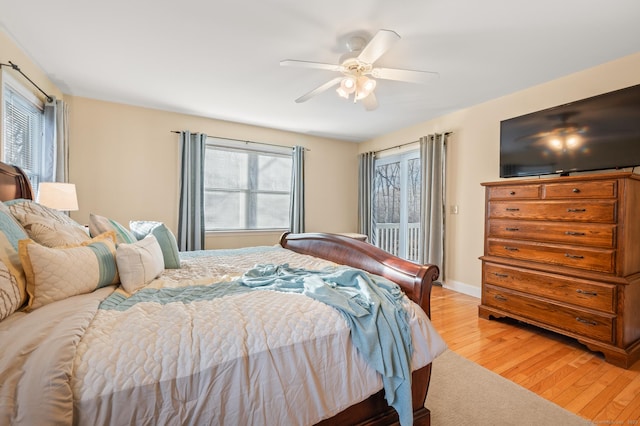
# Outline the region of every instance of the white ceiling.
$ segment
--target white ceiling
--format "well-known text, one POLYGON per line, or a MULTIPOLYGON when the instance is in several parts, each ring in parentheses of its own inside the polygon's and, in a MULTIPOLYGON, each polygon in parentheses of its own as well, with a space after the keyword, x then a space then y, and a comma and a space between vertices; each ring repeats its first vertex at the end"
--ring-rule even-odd
MULTIPOLYGON (((352 141, 362 141, 472 105, 640 51, 640 0, 335 0, 304 1, 300 0, 0 0, 0 26, 47 74, 67 94, 184 113, 352 141), (337 75, 330 71, 281 67, 279 60, 290 59, 335 63, 346 50, 345 41, 349 33, 364 31, 372 35, 381 28, 394 30, 403 38, 377 62, 378 66, 437 71, 441 77, 427 85, 380 80, 376 92, 380 107, 371 112, 338 96, 332 89, 306 102, 298 105, 293 100, 337 75)), ((0 52, 0 63, 13 60, 0 52)))

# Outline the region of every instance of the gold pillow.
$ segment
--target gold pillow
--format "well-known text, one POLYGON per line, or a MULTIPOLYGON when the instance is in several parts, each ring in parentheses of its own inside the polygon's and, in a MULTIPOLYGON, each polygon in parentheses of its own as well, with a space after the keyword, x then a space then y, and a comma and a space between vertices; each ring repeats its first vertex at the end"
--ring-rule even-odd
POLYGON ((115 256, 116 251, 115 242, 115 233, 107 232, 76 247, 52 248, 43 246, 31 240, 19 240, 19 253, 24 269, 29 297, 27 309, 32 310, 58 300, 81 294, 89 293, 99 288, 119 282, 115 256))

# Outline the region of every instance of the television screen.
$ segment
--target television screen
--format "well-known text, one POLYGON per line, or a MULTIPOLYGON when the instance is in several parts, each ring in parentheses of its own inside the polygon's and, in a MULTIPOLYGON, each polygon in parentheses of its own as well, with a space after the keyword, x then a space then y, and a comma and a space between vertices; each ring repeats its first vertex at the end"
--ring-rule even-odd
POLYGON ((502 121, 500 132, 500 177, 531 176, 549 174, 568 174, 572 172, 622 168, 640 165, 640 84, 631 87, 502 121))

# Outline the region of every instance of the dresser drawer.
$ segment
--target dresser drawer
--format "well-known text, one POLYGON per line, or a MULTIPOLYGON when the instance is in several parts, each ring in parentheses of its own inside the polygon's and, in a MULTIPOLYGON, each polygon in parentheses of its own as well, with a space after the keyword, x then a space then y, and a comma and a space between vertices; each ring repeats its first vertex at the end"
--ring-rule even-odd
POLYGON ((542 201, 538 202, 516 201, 490 201, 488 204, 488 213, 490 218, 500 218, 534 220, 587 222, 615 223, 616 219, 616 210, 617 204, 615 200, 595 201, 542 201))
POLYGON ((615 241, 616 224, 600 224, 530 221, 502 219, 489 219, 488 224, 488 237, 508 238, 569 244, 574 244, 594 247, 615 248, 615 241))
POLYGON ((484 283, 498 286, 578 306, 611 313, 616 313, 615 295, 616 296, 615 286, 586 280, 566 277, 561 275, 545 273, 490 263, 483 263, 483 273, 484 283))
POLYGON ((578 182, 572 183, 565 183, 545 184, 543 188, 543 198, 548 199, 571 198, 615 198, 617 195, 617 180, 603 180, 601 181, 578 182))
POLYGON ((502 288, 489 285, 485 285, 483 289, 482 300, 485 305, 494 307, 510 313, 564 330, 609 343, 614 341, 613 325, 615 316, 603 313, 602 314, 561 305, 550 300, 534 297, 530 297, 524 294, 510 291, 502 288))
POLYGON ((517 185, 509 186, 491 187, 487 188, 487 194, 489 199, 539 199, 541 196, 541 184, 530 184, 528 185, 517 185))
POLYGON ((489 238, 487 241, 487 255, 531 261, 541 263, 558 265, 582 269, 592 271, 611 273, 615 273, 615 251, 611 249, 602 249, 551 244, 545 244, 502 239, 497 239, 489 238))

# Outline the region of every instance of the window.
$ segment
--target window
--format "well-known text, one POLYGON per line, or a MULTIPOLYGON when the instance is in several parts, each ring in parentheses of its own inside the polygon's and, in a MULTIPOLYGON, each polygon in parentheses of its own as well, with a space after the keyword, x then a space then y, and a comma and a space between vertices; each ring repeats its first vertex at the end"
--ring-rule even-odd
POLYGON ((3 125, 4 129, 3 150, 3 161, 10 164, 15 165, 23 169, 31 181, 33 188, 37 190, 43 163, 42 153, 44 117, 42 103, 34 96, 8 76, 8 74, 3 74, 4 83, 3 88, 3 125))
POLYGON ((421 168, 419 151, 413 151, 408 153, 380 158, 375 160, 374 194, 373 194, 375 238, 374 244, 379 247, 397 256, 414 261, 419 260, 421 188, 421 168))
POLYGON ((206 145, 204 182, 205 190, 205 228, 208 231, 289 229, 289 223, 292 159, 292 148, 271 146, 209 137, 206 145))

